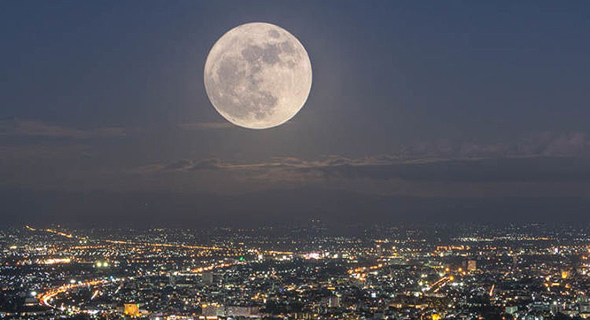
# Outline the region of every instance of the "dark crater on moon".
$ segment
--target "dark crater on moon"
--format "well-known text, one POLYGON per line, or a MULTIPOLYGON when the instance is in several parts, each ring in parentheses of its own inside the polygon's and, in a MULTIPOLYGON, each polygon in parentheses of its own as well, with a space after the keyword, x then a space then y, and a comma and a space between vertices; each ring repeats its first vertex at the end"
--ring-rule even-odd
POLYGON ((249 45, 241 51, 241 57, 233 57, 229 56, 222 59, 217 70, 217 77, 218 81, 214 84, 213 97, 228 115, 235 118, 243 118, 253 114, 257 120, 262 120, 270 116, 274 113, 278 100, 273 94, 260 88, 262 70, 267 67, 272 66, 278 63, 293 68, 301 57, 290 42, 286 41, 276 44, 269 44, 262 46, 253 44, 249 45), (286 62, 281 60, 281 52, 286 53, 290 59, 286 62))

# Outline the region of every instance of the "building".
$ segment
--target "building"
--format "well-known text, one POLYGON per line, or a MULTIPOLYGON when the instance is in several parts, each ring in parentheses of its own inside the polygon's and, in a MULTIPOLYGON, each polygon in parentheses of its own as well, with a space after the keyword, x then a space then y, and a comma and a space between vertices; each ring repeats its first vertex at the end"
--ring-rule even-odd
POLYGON ((228 306, 225 311, 225 316, 230 317, 244 317, 248 318, 255 317, 259 317, 260 313, 260 308, 256 306, 228 306))
POLYGON ((24 306, 29 307, 34 306, 38 306, 40 304, 39 300, 34 297, 28 297, 26 298, 25 299, 24 306))
POLYGON ((225 308, 224 306, 216 303, 207 303, 201 305, 201 314, 206 317, 218 316, 222 316, 225 312, 224 313, 225 308))
POLYGON ((131 303, 125 303, 124 306, 124 314, 129 316, 131 317, 135 317, 139 315, 139 304, 131 303))
POLYGON ((330 296, 328 300, 328 307, 331 308, 340 308, 340 298, 336 295, 332 295, 334 296, 330 296))
POLYGON ((202 277, 203 283, 208 284, 208 285, 213 283, 213 273, 211 272, 204 272, 202 275, 202 277))
POLYGON ((506 313, 514 316, 515 313, 518 312, 518 306, 513 305, 511 306, 507 306, 505 307, 505 311, 506 313))
POLYGON ((475 260, 469 260, 467 263, 467 271, 472 272, 477 270, 477 261, 475 260))

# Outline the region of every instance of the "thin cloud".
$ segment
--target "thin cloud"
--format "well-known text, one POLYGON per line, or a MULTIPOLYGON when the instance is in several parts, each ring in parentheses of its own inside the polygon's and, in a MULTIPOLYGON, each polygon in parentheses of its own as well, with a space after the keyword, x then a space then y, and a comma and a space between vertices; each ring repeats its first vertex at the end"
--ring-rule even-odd
POLYGON ((230 128, 234 125, 228 122, 194 122, 192 123, 185 123, 179 124, 179 128, 186 130, 202 130, 223 129, 230 128))
POLYGON ((564 133, 560 134, 544 132, 530 135, 515 142, 486 145, 471 142, 453 145, 444 142, 419 144, 404 148, 399 154, 378 155, 361 158, 351 158, 334 155, 312 160, 289 157, 276 157, 264 161, 246 162, 238 162, 219 159, 189 160, 182 160, 148 166, 136 171, 143 173, 166 172, 199 172, 212 171, 225 172, 243 176, 253 180, 270 182, 293 181, 313 182, 363 179, 368 180, 437 181, 480 183, 480 182, 565 181, 590 181, 590 138, 582 133, 564 133))
POLYGON ((578 157, 590 157, 590 138, 586 133, 580 132, 556 132, 546 131, 544 132, 534 132, 518 137, 511 141, 488 144, 475 141, 451 141, 448 139, 441 139, 433 141, 422 141, 407 145, 400 154, 409 157, 426 157, 456 159, 483 158, 499 158, 541 156, 551 157, 555 156, 578 157))
POLYGON ((107 127, 85 130, 56 125, 37 120, 2 120, 0 123, 0 136, 16 136, 37 137, 60 138, 82 139, 95 138, 100 138, 121 137, 126 135, 126 132, 124 128, 116 127, 107 127))

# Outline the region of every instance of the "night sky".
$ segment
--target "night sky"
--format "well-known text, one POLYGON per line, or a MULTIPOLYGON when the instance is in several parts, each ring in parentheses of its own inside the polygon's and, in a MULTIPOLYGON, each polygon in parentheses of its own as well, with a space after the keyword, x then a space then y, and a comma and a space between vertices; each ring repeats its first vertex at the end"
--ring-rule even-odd
POLYGON ((586 222, 590 220, 590 2, 586 1, 244 1, 2 1, 0 5, 0 225, 59 223, 77 225, 121 224, 187 226, 222 224, 248 225, 320 218, 331 223, 381 222, 476 221, 586 222), (247 22, 269 22, 285 28, 298 38, 307 50, 313 66, 313 85, 307 103, 295 117, 282 126, 265 130, 251 130, 234 126, 219 115, 208 100, 203 83, 203 69, 208 52, 219 37, 232 28, 247 22))

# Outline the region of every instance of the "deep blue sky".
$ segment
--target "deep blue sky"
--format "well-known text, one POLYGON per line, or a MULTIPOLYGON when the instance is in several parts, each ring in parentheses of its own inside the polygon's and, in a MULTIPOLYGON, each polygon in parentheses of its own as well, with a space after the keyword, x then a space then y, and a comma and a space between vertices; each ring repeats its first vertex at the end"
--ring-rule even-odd
POLYGON ((385 220, 470 217, 477 220, 511 219, 532 220, 560 215, 571 220, 587 219, 590 175, 590 4, 586 1, 506 1, 484 2, 454 1, 164 1, 7 1, 0 3, 0 176, 2 215, 8 223, 97 221, 96 216, 114 212, 122 221, 144 214, 152 221, 196 221, 223 211, 231 217, 283 220, 294 216, 361 217, 368 211, 385 220), (274 23, 290 31, 303 43, 311 57, 314 74, 312 92, 302 111, 284 126, 261 132, 230 126, 209 103, 203 86, 203 67, 208 50, 221 35, 239 24, 256 21, 274 23), (490 219, 490 210, 497 212, 505 212, 490 219))

